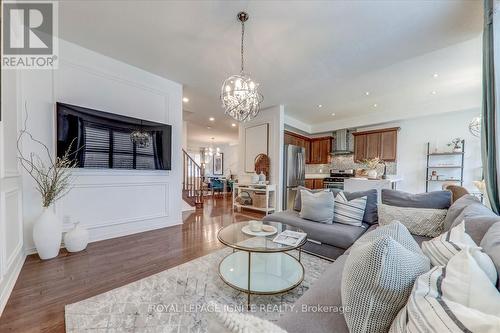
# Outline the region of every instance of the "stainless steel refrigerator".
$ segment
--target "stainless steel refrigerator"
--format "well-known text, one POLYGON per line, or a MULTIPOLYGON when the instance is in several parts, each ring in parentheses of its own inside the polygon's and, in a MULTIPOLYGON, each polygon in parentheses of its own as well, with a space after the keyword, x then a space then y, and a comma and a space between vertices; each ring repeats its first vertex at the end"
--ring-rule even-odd
POLYGON ((283 210, 292 209, 297 191, 297 186, 305 186, 305 148, 293 145, 285 145, 284 154, 284 183, 283 190, 284 190, 283 197, 283 210))

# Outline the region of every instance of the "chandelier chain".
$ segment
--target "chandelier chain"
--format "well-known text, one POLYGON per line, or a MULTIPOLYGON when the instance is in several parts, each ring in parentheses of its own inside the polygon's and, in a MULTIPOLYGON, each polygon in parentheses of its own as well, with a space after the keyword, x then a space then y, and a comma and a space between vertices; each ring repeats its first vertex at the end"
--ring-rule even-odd
POLYGON ((241 25, 242 23, 241 43, 241 73, 245 72, 244 71, 244 32, 245 26, 244 28, 244 23, 242 20, 241 25))

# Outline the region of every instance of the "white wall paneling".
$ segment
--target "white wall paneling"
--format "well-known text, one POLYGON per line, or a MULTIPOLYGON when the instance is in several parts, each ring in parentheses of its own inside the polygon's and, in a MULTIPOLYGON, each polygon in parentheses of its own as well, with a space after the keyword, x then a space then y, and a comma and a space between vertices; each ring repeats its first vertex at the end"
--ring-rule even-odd
POLYGON ((255 168, 255 158, 260 154, 269 154, 269 123, 264 123, 262 124, 256 125, 245 128, 245 143, 244 147, 245 153, 245 172, 254 172, 255 168))
POLYGON ((4 308, 12 290, 25 258, 23 247, 22 199, 21 176, 18 169, 16 143, 19 119, 18 110, 20 105, 19 82, 19 72, 11 70, 2 70, 1 99, 2 119, 0 126, 0 316, 4 308))
MULTIPOLYGON (((30 131, 53 149, 55 144, 54 115, 54 106, 56 102, 61 102, 172 125, 172 171, 104 170, 78 169, 74 171, 75 181, 73 190, 55 205, 56 214, 64 222, 63 229, 68 230, 73 222, 80 221, 83 226, 89 228, 91 241, 105 239, 182 223, 181 202, 182 163, 181 158, 182 134, 182 85, 68 42, 61 40, 59 45, 60 49, 60 67, 52 73, 44 71, 22 73, 23 100, 27 102, 30 121, 28 125, 30 131)), ((30 253, 34 249, 31 233, 33 223, 41 212, 39 196, 34 190, 32 181, 24 174, 25 247, 30 253)), ((23 148, 27 151, 38 151, 36 145, 25 141, 23 148)))
POLYGON ((246 171, 245 162, 246 150, 245 152, 246 133, 245 129, 256 126, 266 124, 268 125, 268 155, 270 159, 270 180, 271 184, 277 184, 277 197, 276 208, 280 211, 281 204, 282 192, 283 162, 282 162, 284 138, 284 105, 278 105, 261 110, 259 114, 252 120, 244 123, 240 123, 239 130, 239 147, 243 147, 238 150, 238 176, 241 181, 249 181, 252 173, 246 171))

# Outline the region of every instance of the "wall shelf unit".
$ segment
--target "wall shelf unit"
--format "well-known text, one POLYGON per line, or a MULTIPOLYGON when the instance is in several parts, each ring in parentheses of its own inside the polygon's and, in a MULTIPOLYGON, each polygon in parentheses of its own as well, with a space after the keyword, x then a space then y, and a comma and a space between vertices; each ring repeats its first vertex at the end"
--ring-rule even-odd
POLYGON ((463 186, 464 169, 465 140, 461 140, 461 147, 462 151, 458 152, 430 152, 430 143, 427 143, 427 149, 426 182, 426 192, 429 192, 430 188, 429 184, 434 183, 455 182, 461 186, 463 186), (447 172, 446 178, 442 179, 438 178, 441 175, 437 175, 437 180, 432 178, 432 172, 438 170, 442 170, 447 172), (441 165, 436 165, 437 160, 445 161, 445 163, 441 165), (449 175, 450 172, 456 175, 460 177, 453 177, 449 175))
POLYGON ((275 211, 276 203, 276 185, 274 184, 266 185, 254 184, 234 183, 232 198, 233 210, 243 208, 247 209, 260 211, 265 212, 266 216, 270 213, 275 211), (235 201, 242 192, 248 192, 252 198, 252 205, 243 205, 235 201), (254 194, 259 193, 263 198, 265 205, 255 205, 256 200, 254 194))

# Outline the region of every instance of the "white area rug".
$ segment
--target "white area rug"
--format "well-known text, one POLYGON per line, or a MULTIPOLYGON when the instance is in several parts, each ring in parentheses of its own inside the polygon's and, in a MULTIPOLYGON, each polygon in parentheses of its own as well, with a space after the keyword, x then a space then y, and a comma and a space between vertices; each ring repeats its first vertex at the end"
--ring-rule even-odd
MULTIPOLYGON (((214 301, 236 311, 246 311, 246 294, 235 290, 225 284, 218 275, 217 268, 219 263, 224 256, 230 253, 231 249, 224 249, 213 253, 124 286, 65 307, 66 330, 68 333, 85 332, 113 333, 118 332, 157 332, 200 333, 207 332, 208 320, 214 316, 210 314, 209 302, 214 301)), ((289 292, 281 295, 251 297, 252 311, 255 315, 275 322, 286 309, 286 306, 295 302, 328 267, 328 261, 303 253, 301 263, 305 269, 305 277, 301 285, 289 292)))

